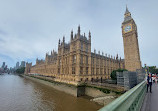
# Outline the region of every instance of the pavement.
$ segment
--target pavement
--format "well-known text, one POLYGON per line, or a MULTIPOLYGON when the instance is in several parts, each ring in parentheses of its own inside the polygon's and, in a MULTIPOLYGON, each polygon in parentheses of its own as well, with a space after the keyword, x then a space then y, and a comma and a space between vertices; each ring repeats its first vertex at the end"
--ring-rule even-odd
POLYGON ((152 88, 152 93, 150 93, 149 89, 147 94, 146 92, 146 96, 145 96, 141 110, 142 111, 158 111, 158 82, 157 84, 153 83, 152 88))

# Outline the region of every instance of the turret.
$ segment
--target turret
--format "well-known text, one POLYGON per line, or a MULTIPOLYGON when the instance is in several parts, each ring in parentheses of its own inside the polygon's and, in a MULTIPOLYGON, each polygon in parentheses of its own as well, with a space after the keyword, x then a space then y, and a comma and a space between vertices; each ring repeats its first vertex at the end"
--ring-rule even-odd
POLYGON ((63 36, 63 45, 65 42, 65 36, 63 36))
POLYGON ((116 59, 118 60, 118 55, 117 53, 116 59))
POLYGON ((86 37, 85 34, 84 32, 84 37, 86 37))
POLYGON ((102 56, 104 56, 104 52, 102 52, 102 56))
POLYGON ((80 36, 80 24, 78 27, 78 36, 80 36))
POLYGON ((38 63, 38 57, 36 60, 36 66, 38 63))
POLYGON ((60 40, 59 38, 59 43, 58 43, 60 46, 60 40))
POLYGON ((73 29, 71 32, 71 40, 73 40, 73 29))
POLYGON ((100 55, 100 51, 98 51, 99 56, 100 55))
POLYGON ((91 32, 89 30, 89 40, 91 40, 91 32))
POLYGON ((96 54, 96 49, 94 49, 94 53, 96 54))

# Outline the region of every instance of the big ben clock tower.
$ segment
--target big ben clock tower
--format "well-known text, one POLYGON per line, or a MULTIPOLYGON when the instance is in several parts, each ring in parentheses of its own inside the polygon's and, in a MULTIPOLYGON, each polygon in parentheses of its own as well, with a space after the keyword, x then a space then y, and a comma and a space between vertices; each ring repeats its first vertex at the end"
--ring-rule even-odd
POLYGON ((136 71, 136 69, 140 69, 142 68, 140 58, 139 47, 138 40, 137 27, 135 23, 135 22, 131 16, 131 14, 128 10, 127 6, 126 5, 126 10, 124 16, 124 20, 122 24, 122 32, 124 47, 125 64, 125 69, 127 69, 129 71, 136 71))

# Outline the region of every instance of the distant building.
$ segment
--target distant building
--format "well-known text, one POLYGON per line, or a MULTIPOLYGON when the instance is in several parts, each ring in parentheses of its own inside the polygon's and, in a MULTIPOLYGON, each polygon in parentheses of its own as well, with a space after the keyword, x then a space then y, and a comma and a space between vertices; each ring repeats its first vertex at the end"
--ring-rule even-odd
POLYGON ((16 65, 16 69, 20 68, 19 67, 19 62, 17 62, 16 65))
POLYGON ((6 66, 5 62, 3 62, 2 67, 0 69, 0 73, 8 73, 9 70, 7 64, 6 66))
POLYGON ((3 68, 5 68, 5 62, 3 62, 2 67, 3 68))
POLYGON ((21 61, 21 63, 20 67, 25 67, 25 61, 21 61))

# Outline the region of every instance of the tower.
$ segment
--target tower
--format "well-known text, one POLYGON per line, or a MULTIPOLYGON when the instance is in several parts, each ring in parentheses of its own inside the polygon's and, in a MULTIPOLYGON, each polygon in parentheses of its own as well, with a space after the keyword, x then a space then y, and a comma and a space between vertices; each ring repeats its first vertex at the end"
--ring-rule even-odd
POLYGON ((141 65, 139 50, 138 37, 137 31, 137 27, 135 23, 135 22, 131 16, 131 14, 128 9, 126 5, 126 10, 124 16, 124 20, 122 24, 122 32, 124 47, 125 64, 125 69, 129 70, 130 71, 136 71, 136 69, 140 69, 142 68, 141 65))

